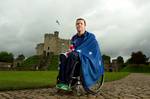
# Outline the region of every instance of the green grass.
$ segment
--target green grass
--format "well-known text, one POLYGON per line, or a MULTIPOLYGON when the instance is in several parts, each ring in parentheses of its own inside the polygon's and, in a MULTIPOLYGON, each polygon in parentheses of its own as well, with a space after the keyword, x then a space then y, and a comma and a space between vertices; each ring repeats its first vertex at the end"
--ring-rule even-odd
MULTIPOLYGON (((0 90, 8 90, 23 89, 36 88, 47 87, 51 87, 55 85, 56 83, 56 79, 58 72, 56 71, 0 71, 0 90)), ((111 81, 120 79, 128 75, 130 73, 124 72, 115 72, 109 73, 111 72, 106 72, 105 75, 105 81, 111 81)))
POLYGON ((143 74, 150 75, 150 73, 145 73, 143 74))
POLYGON ((125 77, 131 73, 127 72, 105 72, 104 81, 107 82, 111 81, 118 80, 125 77))
POLYGON ((55 71, 0 71, 0 90, 8 90, 19 89, 34 88, 47 87, 54 86, 54 85, 56 81, 57 72, 55 71))
POLYGON ((123 72, 128 72, 141 73, 150 73, 150 66, 146 65, 129 65, 127 66, 120 71, 123 72))

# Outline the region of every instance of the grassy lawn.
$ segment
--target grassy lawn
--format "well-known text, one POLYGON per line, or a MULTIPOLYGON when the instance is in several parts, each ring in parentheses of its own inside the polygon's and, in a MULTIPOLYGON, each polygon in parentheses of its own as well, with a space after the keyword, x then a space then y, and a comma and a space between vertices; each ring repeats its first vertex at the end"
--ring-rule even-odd
POLYGON ((127 72, 106 72, 104 78, 105 83, 106 82, 111 81, 118 80, 125 77, 126 76, 127 76, 131 73, 127 72))
POLYGON ((150 66, 146 65, 129 65, 127 66, 120 71, 123 72, 128 72, 141 73, 150 73, 150 66))
MULTIPOLYGON (((0 90, 6 90, 23 89, 32 88, 49 87, 54 86, 56 82, 56 78, 58 73, 57 71, 0 71, 0 90)), ((130 73, 126 72, 111 72, 113 73, 106 72, 105 75, 105 81, 111 81, 120 79, 128 75, 130 73)))
POLYGON ((48 87, 49 87, 54 85, 56 81, 57 72, 55 71, 0 71, 0 90, 7 90, 20 89, 33 88, 48 87))

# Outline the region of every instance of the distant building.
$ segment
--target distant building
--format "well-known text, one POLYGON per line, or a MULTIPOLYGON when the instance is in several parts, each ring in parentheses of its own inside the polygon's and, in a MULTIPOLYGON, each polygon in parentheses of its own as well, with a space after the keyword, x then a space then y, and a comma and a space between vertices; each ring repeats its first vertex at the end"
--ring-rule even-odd
POLYGON ((122 65, 124 65, 119 63, 118 64, 117 59, 113 59, 112 62, 107 61, 109 60, 104 60, 105 71, 112 72, 116 72, 120 70, 122 65))
POLYGON ((13 67, 17 67, 22 65, 20 64, 22 64, 24 60, 21 60, 15 59, 13 63, 13 67))
POLYGON ((105 71, 110 71, 110 63, 111 65, 110 60, 104 60, 104 65, 105 71))
POLYGON ((0 70, 10 70, 12 68, 13 64, 13 63, 4 62, 0 62, 0 70))
POLYGON ((38 55, 46 54, 44 55, 49 56, 51 52, 52 53, 55 55, 59 55, 59 54, 67 51, 69 47, 70 43, 70 40, 68 39, 63 39, 59 38, 59 32, 57 31, 55 31, 54 34, 45 34, 44 39, 44 43, 41 43, 37 44, 36 49, 37 56, 38 55))
POLYGON ((119 69, 118 65, 119 66, 117 62, 117 59, 113 59, 111 65, 112 72, 113 71, 118 71, 119 70, 118 67, 119 69))

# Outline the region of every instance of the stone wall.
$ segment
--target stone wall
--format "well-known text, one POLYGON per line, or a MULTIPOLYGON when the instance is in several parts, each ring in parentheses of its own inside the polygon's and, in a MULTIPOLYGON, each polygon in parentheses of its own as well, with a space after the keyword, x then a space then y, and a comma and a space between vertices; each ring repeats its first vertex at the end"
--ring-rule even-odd
POLYGON ((13 64, 13 63, 1 62, 0 63, 0 70, 10 70, 12 68, 13 64))
POLYGON ((37 43, 36 51, 37 55, 39 55, 43 54, 44 44, 45 43, 39 43, 38 45, 37 43))

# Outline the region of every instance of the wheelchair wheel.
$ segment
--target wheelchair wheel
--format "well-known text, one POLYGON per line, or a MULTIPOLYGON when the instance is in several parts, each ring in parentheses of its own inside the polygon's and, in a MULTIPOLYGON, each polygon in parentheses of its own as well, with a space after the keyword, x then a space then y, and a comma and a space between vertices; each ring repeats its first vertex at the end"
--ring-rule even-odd
POLYGON ((74 65, 72 70, 71 73, 70 78, 73 78, 71 79, 69 85, 70 83, 70 86, 74 87, 73 90, 74 88, 78 90, 75 91, 77 91, 77 95, 80 91, 82 94, 83 91, 82 90, 83 88, 88 93, 93 94, 97 94, 100 90, 101 86, 103 85, 104 79, 104 75, 101 75, 98 81, 91 87, 89 89, 85 88, 84 88, 84 86, 83 82, 83 78, 81 74, 81 72, 82 71, 78 71, 80 74, 80 75, 76 76, 78 75, 74 75, 75 71, 76 71, 76 67, 79 62, 78 60, 74 65), (82 85, 83 87, 82 89, 81 87, 78 88, 78 86, 82 85), (78 83, 80 80, 80 84, 78 83), (79 76, 79 80, 78 78, 79 76))
POLYGON ((103 84, 104 80, 104 75, 101 75, 99 79, 96 83, 97 84, 95 84, 88 89, 85 88, 86 91, 91 94, 97 94, 100 90, 103 84))
POLYGON ((72 86, 76 84, 77 82, 77 76, 81 75, 79 74, 80 75, 75 75, 75 71, 80 73, 81 72, 76 70, 78 69, 76 67, 79 63, 79 61, 75 62, 75 63, 72 69, 70 76, 71 80, 70 78, 69 84, 72 86))
POLYGON ((85 95, 85 90, 84 89, 81 81, 76 81, 76 83, 72 86, 72 90, 73 94, 78 96, 85 95))

